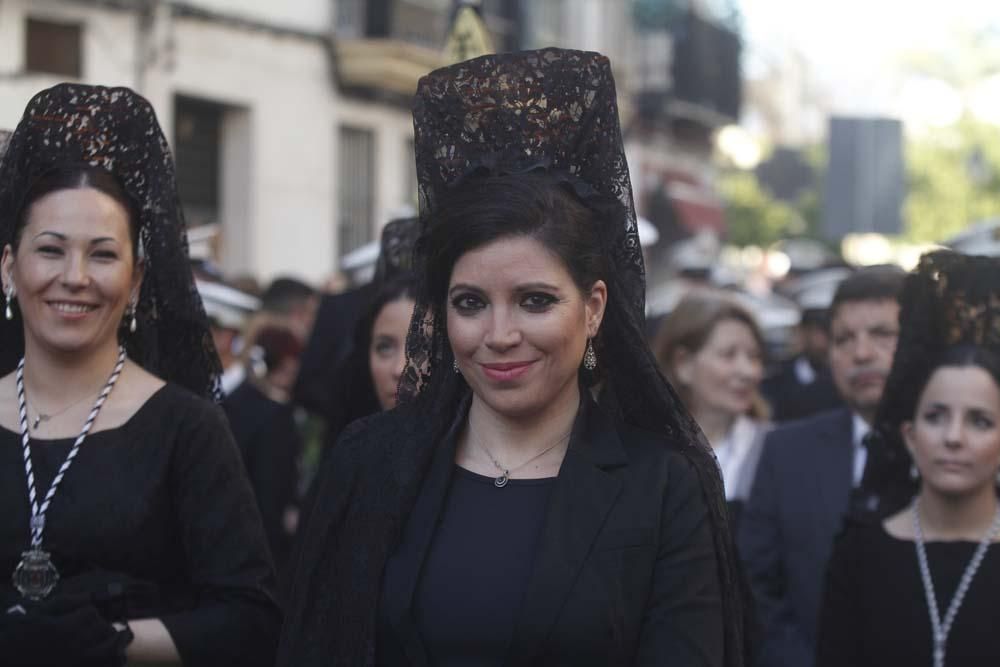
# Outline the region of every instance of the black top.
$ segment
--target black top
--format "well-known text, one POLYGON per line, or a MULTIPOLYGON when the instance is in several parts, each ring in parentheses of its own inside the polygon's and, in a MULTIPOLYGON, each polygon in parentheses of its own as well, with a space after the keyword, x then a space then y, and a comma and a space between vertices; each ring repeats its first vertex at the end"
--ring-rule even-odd
MULTIPOLYGON (((257 509, 237 451, 220 409, 177 386, 169 384, 160 389, 122 426, 90 434, 62 482, 47 513, 43 548, 50 552, 62 578, 52 597, 79 592, 106 594, 111 583, 125 583, 127 618, 159 617, 169 631, 185 666, 233 664, 272 665, 281 615, 272 597, 273 573, 257 509)), ((9 577, 29 543, 29 509, 20 435, 0 427, 0 600, 7 606, 21 600, 9 577)), ((37 492, 44 495, 75 439, 31 440, 31 452, 37 492)))
MULTIPOLYGON (((931 625, 914 542, 891 537, 881 524, 869 525, 851 521, 834 546, 820 628, 817 667, 855 667, 897 665, 931 667, 933 647, 931 625)), ((1000 665, 1000 634, 996 630, 995 616, 997 593, 1000 588, 1000 545, 994 543, 989 548, 956 616, 946 644, 946 666, 982 667, 1000 665)), ((940 614, 944 617, 960 579, 978 544, 964 541, 926 543, 926 549, 940 614)))
POLYGON ((279 568, 285 564, 291 545, 291 534, 286 530, 284 519, 286 511, 296 505, 298 470, 297 466, 301 448, 301 441, 292 404, 274 401, 262 392, 253 382, 244 381, 222 403, 234 437, 242 455, 261 515, 271 551, 279 568))
MULTIPOLYGON (((454 553, 430 565, 435 550, 442 550, 442 519, 451 524, 451 497, 460 474, 454 463, 456 435, 464 419, 464 409, 442 439, 426 469, 418 474, 407 457, 422 436, 419 430, 396 440, 366 437, 362 442, 344 438, 332 451, 334 476, 325 478, 304 544, 278 665, 368 664, 430 666, 445 658, 462 659, 452 642, 458 633, 427 613, 444 614, 449 624, 461 613, 474 614, 458 631, 473 631, 488 643, 480 659, 465 664, 561 666, 655 664, 707 667, 723 665, 723 622, 717 564, 706 510, 693 466, 656 436, 619 424, 585 399, 558 476, 550 483, 536 545, 528 551, 523 537, 511 542, 527 554, 522 563, 504 562, 502 571, 483 575, 520 590, 497 594, 504 599, 484 601, 498 584, 463 581, 456 593, 431 599, 427 591, 444 579, 457 582, 462 573, 433 574, 458 561, 454 553), (401 479, 417 474, 421 483, 416 495, 406 499, 406 515, 389 514, 401 479), (372 548, 379 525, 388 525, 393 542, 384 562, 377 560, 372 548), (372 612, 359 612, 371 590, 380 591, 372 612), (440 657, 429 643, 440 641, 453 654, 440 657), (479 627, 487 614, 496 615, 496 629, 479 627), (343 517, 336 529, 327 527, 331 517, 343 517), (446 604, 461 605, 461 609, 444 611, 446 604), (348 502, 333 499, 333 490, 348 502)), ((363 426, 371 429, 401 414, 398 408, 369 419, 363 426)), ((464 549, 496 549, 497 536, 486 533, 487 545, 468 543, 464 549)), ((501 558, 475 555, 485 566, 501 558)), ((520 492, 517 488, 496 489, 487 486, 479 491, 520 492)))
MULTIPOLYGON (((416 588, 413 613, 417 629, 427 649, 431 664, 438 666, 498 665, 504 660, 533 563, 546 506, 555 478, 528 480, 510 480, 504 488, 496 488, 494 478, 482 476, 457 466, 448 494, 416 588)), ((397 558, 390 558, 386 576, 401 568, 397 558)))

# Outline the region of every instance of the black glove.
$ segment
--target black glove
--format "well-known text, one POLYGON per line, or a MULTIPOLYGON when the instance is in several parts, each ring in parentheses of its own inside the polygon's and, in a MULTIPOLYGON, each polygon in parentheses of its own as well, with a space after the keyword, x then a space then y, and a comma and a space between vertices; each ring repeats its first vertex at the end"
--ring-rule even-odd
POLYGON ((77 605, 63 601, 40 604, 24 613, 18 608, 0 611, 0 654, 4 665, 15 667, 119 667, 126 665, 125 650, 133 638, 130 630, 117 631, 92 604, 77 605))

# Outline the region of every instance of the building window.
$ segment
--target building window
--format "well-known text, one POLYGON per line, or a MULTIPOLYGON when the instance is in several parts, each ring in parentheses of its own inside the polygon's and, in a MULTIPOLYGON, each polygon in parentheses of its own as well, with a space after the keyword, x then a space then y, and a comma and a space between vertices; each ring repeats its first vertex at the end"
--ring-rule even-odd
POLYGON ((365 9, 365 0, 339 0, 336 4, 336 33, 343 38, 358 38, 365 35, 366 16, 365 9))
POLYGON ((26 24, 26 71, 33 73, 52 74, 74 78, 81 78, 82 74, 81 36, 82 29, 80 24, 58 23, 28 18, 26 24))
POLYGON ((338 195, 339 223, 339 253, 343 255, 371 241, 372 237, 375 184, 374 155, 374 136, 370 130, 348 127, 341 127, 340 132, 338 195))
POLYGON ((221 127, 225 106, 205 101, 179 96, 175 98, 174 150, 177 168, 177 182, 179 194, 187 222, 191 226, 218 222, 220 211, 220 161, 221 127))

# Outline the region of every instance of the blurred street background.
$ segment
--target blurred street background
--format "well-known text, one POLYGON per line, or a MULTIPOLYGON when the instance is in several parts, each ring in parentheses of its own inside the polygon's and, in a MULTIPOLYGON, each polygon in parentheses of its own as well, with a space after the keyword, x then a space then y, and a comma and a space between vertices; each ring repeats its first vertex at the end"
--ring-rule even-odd
POLYGON ((181 197, 202 279, 224 281, 252 296, 277 276, 290 276, 331 292, 367 281, 383 224, 415 213, 417 205, 410 102, 418 77, 437 67, 490 50, 515 50, 553 45, 604 52, 612 59, 648 273, 648 312, 654 320, 670 310, 688 286, 707 282, 735 290, 754 307, 777 359, 792 354, 800 311, 827 301, 834 285, 852 266, 893 263, 909 268, 932 243, 987 253, 1000 248, 1000 9, 990 2, 917 3, 895 0, 507 0, 0 0, 0 129, 12 130, 31 95, 62 80, 133 87, 152 101, 175 152, 181 197))

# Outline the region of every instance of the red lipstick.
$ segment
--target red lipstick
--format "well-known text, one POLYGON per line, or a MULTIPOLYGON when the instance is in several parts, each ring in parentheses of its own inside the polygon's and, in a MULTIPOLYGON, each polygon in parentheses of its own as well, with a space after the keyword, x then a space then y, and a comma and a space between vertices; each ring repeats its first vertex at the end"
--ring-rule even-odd
POLYGON ((480 364, 485 375, 490 379, 500 382, 516 380, 524 375, 535 362, 533 361, 526 361, 524 362, 516 362, 498 363, 480 364))

